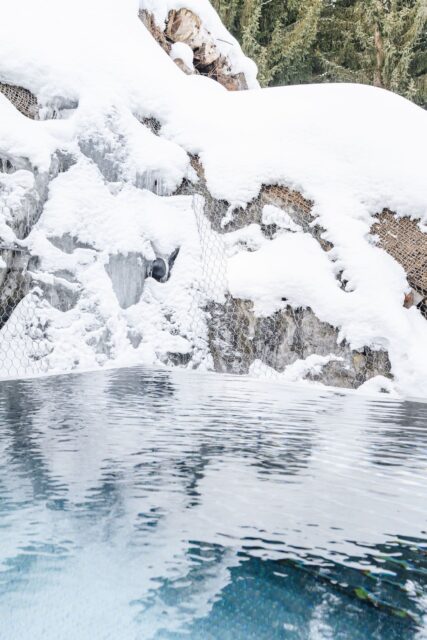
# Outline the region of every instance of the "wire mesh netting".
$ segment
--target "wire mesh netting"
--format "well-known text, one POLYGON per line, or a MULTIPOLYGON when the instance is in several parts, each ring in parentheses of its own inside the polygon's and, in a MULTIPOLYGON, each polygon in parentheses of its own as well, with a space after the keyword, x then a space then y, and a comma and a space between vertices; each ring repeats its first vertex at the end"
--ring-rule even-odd
POLYGON ((405 270, 409 284, 419 295, 422 299, 418 304, 420 311, 427 320, 427 234, 421 230, 418 222, 407 217, 398 217, 389 210, 384 210, 377 218, 377 222, 372 226, 372 231, 378 238, 378 244, 392 256, 405 270))
MULTIPOLYGON (((183 293, 172 288, 164 307, 172 320, 178 308, 185 317, 176 322, 176 333, 188 337, 194 348, 183 355, 178 351, 167 355, 166 363, 205 367, 220 372, 251 375, 291 381, 303 378, 337 386, 356 387, 375 375, 390 376, 390 363, 386 352, 366 347, 356 351, 339 339, 338 329, 318 319, 310 308, 294 308, 283 298, 279 309, 267 316, 256 315, 251 301, 232 297, 229 292, 227 274, 228 260, 239 251, 256 251, 264 243, 283 233, 306 233, 311 235, 327 253, 333 246, 324 239, 324 231, 312 214, 312 204, 299 193, 280 186, 264 187, 257 198, 245 208, 231 207, 224 201, 216 200, 209 194, 202 176, 199 193, 193 196, 193 206, 200 247, 200 269, 191 288, 183 293)), ((35 375, 48 371, 51 345, 47 337, 47 329, 42 319, 46 293, 33 284, 28 268, 30 255, 21 247, 1 245, 0 250, 0 377, 35 375)), ((405 268, 410 285, 424 298, 418 308, 427 317, 425 302, 427 289, 427 236, 415 221, 384 211, 371 231, 377 235, 379 244, 405 268)), ((18 233, 21 240, 28 235, 31 225, 28 218, 18 233)), ((345 283, 337 273, 340 286, 345 292, 345 283)))
POLYGON ((14 85, 4 83, 0 83, 0 92, 24 115, 33 119, 37 119, 39 110, 37 99, 31 92, 24 88, 14 85))
MULTIPOLYGON (((200 196, 194 196, 194 207, 201 247, 201 281, 198 288, 200 297, 198 304, 204 311, 205 326, 204 361, 215 371, 293 381, 302 377, 339 386, 356 387, 375 375, 390 376, 390 362, 385 351, 366 348, 356 352, 338 338, 338 329, 319 320, 310 308, 294 308, 283 299, 282 308, 267 316, 256 316, 251 301, 233 298, 228 292, 227 279, 227 260, 238 250, 255 251, 258 238, 272 239, 285 228, 289 232, 306 231, 317 239, 326 252, 332 246, 322 238, 323 231, 315 222, 311 212, 311 203, 287 189, 271 187, 262 192, 258 199, 246 209, 231 209, 223 202, 200 196)), ((194 332, 200 335, 201 329, 198 325, 194 332)))
POLYGON ((0 250, 0 378, 6 378, 36 375, 44 373, 48 370, 48 356, 50 348, 40 312, 41 290, 33 285, 27 271, 29 258, 28 253, 23 249, 1 245, 0 250))

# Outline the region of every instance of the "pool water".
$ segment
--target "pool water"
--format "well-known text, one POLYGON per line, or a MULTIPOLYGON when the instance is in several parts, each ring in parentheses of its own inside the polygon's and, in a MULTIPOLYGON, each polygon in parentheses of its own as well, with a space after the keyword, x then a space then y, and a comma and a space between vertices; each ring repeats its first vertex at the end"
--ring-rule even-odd
POLYGON ((419 640, 427 638, 427 404, 253 381, 236 377, 133 368, 0 384, 0 640, 280 640, 419 640))

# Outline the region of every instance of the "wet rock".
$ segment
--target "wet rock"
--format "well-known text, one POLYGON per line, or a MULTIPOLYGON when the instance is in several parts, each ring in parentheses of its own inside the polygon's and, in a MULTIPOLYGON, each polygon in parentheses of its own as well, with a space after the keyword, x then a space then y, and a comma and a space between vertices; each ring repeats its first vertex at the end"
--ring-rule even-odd
POLYGON ((323 366, 320 373, 308 373, 305 379, 337 387, 346 388, 357 388, 366 381, 377 376, 383 376, 388 378, 392 378, 390 371, 391 367, 388 355, 385 351, 381 350, 376 351, 366 347, 362 352, 351 351, 347 348, 342 361, 332 361, 323 366))

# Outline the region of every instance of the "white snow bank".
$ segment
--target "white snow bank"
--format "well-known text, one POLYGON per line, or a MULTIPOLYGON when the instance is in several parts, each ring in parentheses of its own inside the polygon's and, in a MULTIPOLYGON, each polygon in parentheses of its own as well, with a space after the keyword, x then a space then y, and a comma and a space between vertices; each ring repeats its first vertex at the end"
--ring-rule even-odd
MULTIPOLYGON (((230 93, 208 78, 184 75, 150 35, 138 17, 138 6, 151 10, 163 21, 169 10, 184 5, 174 0, 146 0, 140 5, 134 0, 75 0, 71 3, 61 0, 16 0, 12 3, 3 2, 0 29, 0 80, 22 85, 35 92, 43 104, 61 98, 78 102, 78 107, 70 119, 47 122, 29 122, 12 109, 1 96, 0 153, 28 157, 33 164, 46 169, 53 148, 67 149, 78 161, 78 166, 61 186, 68 200, 88 213, 87 227, 71 206, 59 204, 52 185, 56 211, 63 211, 64 222, 55 217, 59 229, 75 224, 79 234, 88 233, 99 250, 129 251, 145 224, 149 226, 148 217, 140 224, 124 210, 137 195, 126 196, 126 187, 110 193, 115 205, 99 186, 91 161, 81 159, 81 140, 96 140, 100 158, 92 155, 113 190, 103 163, 110 160, 122 167, 119 182, 148 187, 150 173, 163 184, 160 193, 171 193, 183 177, 189 174, 187 151, 201 156, 210 192, 234 205, 244 205, 257 195, 262 184, 280 183, 299 190, 315 202, 313 211, 335 249, 326 253, 307 235, 296 233, 279 235, 275 240, 249 247, 244 241, 233 244, 240 252, 230 258, 230 287, 233 293, 253 300, 258 313, 266 313, 281 306, 283 297, 297 305, 311 306, 320 318, 340 327, 340 335, 355 348, 367 346, 388 349, 399 389, 424 396, 427 385, 427 324, 416 309, 403 309, 403 297, 407 287, 403 269, 368 239, 373 214, 385 207, 418 218, 427 225, 427 183, 425 156, 427 145, 427 114, 415 105, 386 91, 363 86, 343 85, 302 86, 230 93), (162 125, 160 138, 150 134, 134 117, 154 116, 162 125), (347 284, 344 292, 335 278, 340 271, 347 284), (114 240, 99 224, 114 228, 114 240), (134 237, 123 232, 125 225, 134 230, 134 237), (76 172, 81 172, 78 183, 71 184, 76 172)), ((224 29, 207 0, 184 3, 198 14, 219 43, 224 29)), ((53 204, 46 206, 46 225, 50 224, 53 204)), ((240 63, 245 64, 238 48, 231 44, 240 63)))

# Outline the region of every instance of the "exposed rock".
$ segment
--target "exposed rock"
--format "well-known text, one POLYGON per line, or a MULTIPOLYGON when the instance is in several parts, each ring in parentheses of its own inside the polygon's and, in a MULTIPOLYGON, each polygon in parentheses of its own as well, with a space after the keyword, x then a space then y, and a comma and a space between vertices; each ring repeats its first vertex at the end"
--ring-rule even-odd
POLYGON ((0 254, 2 261, 2 268, 0 268, 0 329, 5 325, 15 309, 24 297, 29 292, 29 280, 27 276, 27 268, 29 260, 29 255, 26 251, 12 250, 1 250, 0 254))
POLYGON ((203 166, 197 157, 192 157, 191 163, 197 174, 199 180, 196 185, 185 180, 177 193, 184 194, 192 194, 197 193, 203 196, 205 200, 205 213, 214 230, 220 233, 228 232, 243 228, 252 223, 256 223, 260 225, 266 237, 272 238, 277 230, 276 225, 264 225, 262 218, 263 209, 265 205, 273 205, 280 208, 287 213, 294 223, 301 227, 303 231, 311 234, 319 243, 324 250, 329 251, 333 245, 322 237, 325 231, 316 221, 312 213, 313 203, 298 192, 280 185, 263 186, 258 197, 248 204, 245 209, 238 207, 229 214, 229 202, 213 199, 207 187, 203 166), (224 220, 227 216, 227 222, 224 226, 224 220))
POLYGON ((52 277, 41 280, 39 279, 36 280, 38 285, 42 291, 45 299, 49 301, 50 305, 59 310, 65 312, 75 307, 80 297, 80 285, 71 282, 67 279, 53 275, 52 277))
POLYGON ((215 43, 214 39, 207 29, 205 29, 199 17, 189 9, 183 8, 176 10, 170 10, 164 33, 156 23, 153 15, 145 10, 139 12, 139 17, 155 39, 166 52, 170 55, 172 44, 183 43, 190 47, 193 53, 195 69, 191 69, 183 58, 173 56, 174 61, 181 70, 188 75, 200 73, 213 79, 221 84, 230 91, 243 90, 248 88, 244 73, 232 74, 229 62, 221 53, 215 43))
POLYGON ((59 237, 55 236, 49 237, 49 241, 57 248, 64 252, 64 253, 71 254, 77 249, 93 249, 93 246, 86 243, 81 242, 74 236, 68 233, 66 233, 59 237))
POLYGON ((171 10, 168 17, 166 29, 166 36, 174 43, 183 43, 190 47, 193 52, 195 66, 200 72, 217 79, 212 67, 214 63, 220 60, 221 55, 213 39, 207 30, 203 27, 199 17, 188 9, 171 10))
POLYGON ((203 28, 200 18, 189 9, 184 8, 177 10, 173 10, 169 12, 166 28, 166 36, 173 42, 183 42, 190 46, 193 50, 200 48, 205 44, 203 34, 203 28))
MULTIPOLYGON (((279 185, 263 186, 258 197, 249 204, 246 209, 238 208, 230 213, 228 203, 213 199, 207 188, 203 167, 197 157, 192 159, 192 165, 200 179, 196 189, 206 200, 205 212, 214 230, 220 233, 237 230, 253 223, 259 223, 266 237, 272 238, 277 230, 275 225, 265 225, 262 221, 262 210, 265 205, 273 205, 283 210, 303 231, 312 235, 326 252, 334 246, 324 238, 325 230, 316 221, 312 213, 313 203, 298 192, 279 185)), ((427 319, 427 233, 421 229, 419 221, 408 218, 399 217, 391 211, 385 209, 376 216, 376 221, 371 230, 379 239, 379 245, 398 261, 405 270, 409 284, 417 295, 409 297, 402 302, 407 306, 416 305, 427 319)), ((182 185, 180 193, 194 193, 195 186, 187 182, 182 185)), ((341 282, 342 287, 345 288, 345 282, 341 282)), ((338 273, 338 279, 342 278, 338 273)))
MULTIPOLYGON (((194 49, 194 56, 197 68, 202 68, 209 67, 215 63, 217 70, 220 66, 221 61, 226 64, 225 59, 220 57, 220 53, 212 40, 205 40, 202 45, 194 49)), ((218 71, 215 79, 218 80, 218 71)))
POLYGON ((186 353, 177 353, 167 352, 163 359, 164 363, 168 366, 175 366, 184 367, 190 363, 192 354, 190 352, 186 353))
POLYGON ((146 127, 150 129, 150 131, 156 135, 158 135, 160 131, 161 127, 161 126, 160 122, 155 118, 152 117, 148 118, 143 118, 141 121, 146 127))
POLYGON ((147 264, 145 258, 139 253, 131 252, 126 255, 122 254, 117 254, 111 255, 108 264, 104 267, 111 279, 114 291, 121 308, 125 309, 139 302, 143 290, 146 274, 147 264))
POLYGON ((209 334, 208 338, 210 351, 216 371, 240 374, 248 373, 251 366, 255 361, 260 361, 279 373, 284 371, 287 366, 314 354, 321 356, 336 355, 339 359, 324 365, 320 374, 307 373, 307 378, 335 386, 356 388, 370 378, 379 375, 390 377, 390 364, 387 354, 383 351, 376 351, 366 348, 362 351, 354 351, 344 342, 338 344, 338 329, 319 320, 310 309, 294 309, 289 307, 268 317, 256 317, 251 302, 228 297, 225 304, 211 303, 207 306, 209 334))
POLYGON ((195 72, 189 68, 181 58, 174 58, 174 61, 177 66, 187 75, 191 75, 195 72))
MULTIPOLYGON (((209 303, 207 307, 209 333, 208 344, 215 370, 239 374, 247 373, 255 362, 260 361, 279 374, 298 360, 304 360, 312 355, 331 356, 338 358, 322 366, 320 372, 308 372, 306 378, 335 386, 356 388, 375 375, 390 376, 390 363, 386 352, 372 350, 367 347, 360 351, 354 351, 345 342, 338 343, 338 329, 319 320, 310 309, 294 309, 289 307, 268 317, 256 317, 250 301, 235 299, 229 296, 225 304, 209 303)), ((324 239, 324 229, 317 224, 312 212, 313 203, 298 192, 283 186, 264 186, 257 198, 248 205, 246 209, 238 208, 230 213, 228 202, 215 200, 208 191, 202 165, 193 157, 192 164, 199 178, 198 184, 185 183, 180 190, 184 193, 200 193, 205 199, 204 213, 216 234, 242 229, 253 223, 259 224, 266 238, 273 238, 280 229, 274 224, 265 224, 262 219, 265 205, 272 205, 285 212, 296 228, 313 236, 325 251, 331 251, 332 244, 324 239)), ((211 263, 214 256, 208 256, 207 261, 211 263)), ((217 262, 222 256, 216 256, 217 262)))
POLYGON ((221 84, 229 91, 236 91, 247 90, 248 87, 245 75, 243 73, 239 73, 234 75, 228 74, 222 71, 218 71, 216 79, 221 84))
POLYGON ((164 34, 162 30, 157 26, 153 15, 149 12, 145 10, 139 10, 139 17, 145 26, 154 38, 163 49, 168 53, 169 53, 171 46, 164 34))
POLYGON ((6 166, 8 170, 6 174, 0 175, 0 195, 2 206, 3 221, 10 227, 12 240, 0 237, 0 255, 2 267, 0 269, 0 327, 4 324, 21 301, 31 288, 31 277, 27 272, 29 262, 31 257, 29 252, 17 244, 17 240, 25 239, 40 216, 47 197, 49 181, 58 174, 61 167, 61 162, 59 156, 55 155, 52 160, 49 172, 41 173, 32 166, 26 158, 15 157, 8 162, 8 158, 2 158, 2 164, 6 166))

